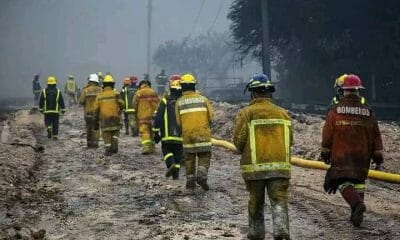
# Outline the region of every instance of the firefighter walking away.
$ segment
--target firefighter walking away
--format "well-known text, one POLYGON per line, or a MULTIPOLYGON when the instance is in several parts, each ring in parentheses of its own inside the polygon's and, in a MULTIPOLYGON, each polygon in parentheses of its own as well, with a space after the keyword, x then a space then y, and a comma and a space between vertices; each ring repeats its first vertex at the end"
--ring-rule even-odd
POLYGON ((123 108, 123 103, 120 97, 119 93, 114 90, 115 82, 111 75, 106 75, 103 81, 103 90, 96 98, 94 110, 95 114, 95 124, 94 129, 96 130, 101 129, 102 135, 105 145, 105 151, 106 155, 111 155, 118 152, 118 147, 119 135, 121 127, 121 116, 123 108))
POLYGON ((137 122, 139 126, 139 131, 142 149, 142 154, 149 154, 153 153, 154 149, 153 139, 152 132, 152 124, 153 118, 159 102, 158 94, 151 88, 151 82, 147 80, 142 80, 139 84, 139 88, 135 93, 133 101, 133 105, 136 115, 137 122))
POLYGON ((176 104, 175 111, 177 122, 181 127, 184 153, 184 161, 186 172, 187 181, 186 182, 186 189, 193 190, 196 186, 196 181, 205 191, 209 190, 208 179, 208 171, 210 166, 211 152, 211 130, 210 125, 213 118, 213 109, 207 98, 196 92, 196 80, 194 76, 190 74, 186 74, 181 77, 180 82, 182 90, 182 97, 179 98, 176 104), (198 164, 196 164, 196 158, 198 158, 198 164))
POLYGON ((59 131, 59 117, 60 113, 65 113, 65 106, 63 97, 61 91, 56 87, 57 81, 54 76, 49 76, 47 80, 47 87, 42 90, 39 101, 39 111, 44 114, 44 120, 47 130, 47 135, 48 139, 57 140, 59 131))
POLYGON ((285 110, 273 104, 272 99, 272 93, 276 90, 266 75, 259 74, 252 77, 250 81, 247 85, 245 91, 249 90, 251 95, 251 103, 240 111, 237 116, 234 131, 234 143, 241 155, 241 159, 240 163, 247 190, 249 193, 248 210, 249 226, 248 238, 253 240, 264 239, 265 235, 264 211, 265 199, 265 192, 267 192, 271 205, 272 218, 273 224, 273 235, 274 239, 290 239, 288 211, 288 194, 289 180, 291 176, 291 167, 290 162, 292 139, 291 119, 285 110))
POLYGON ((73 75, 69 75, 66 83, 64 89, 64 93, 66 93, 68 98, 68 106, 70 107, 75 104, 77 103, 77 84, 75 80, 73 75))
POLYGON ((86 130, 87 146, 89 148, 97 148, 99 144, 99 140, 100 134, 98 129, 95 130, 95 108, 96 98, 98 94, 102 91, 100 84, 99 79, 97 74, 90 74, 87 86, 84 87, 80 96, 79 102, 84 108, 84 118, 86 126, 86 130))
POLYGON ((349 205, 351 209, 350 220, 354 226, 359 227, 363 220, 363 215, 366 209, 364 201, 365 181, 367 177, 371 161, 376 164, 376 170, 382 170, 383 156, 382 152, 383 148, 380 131, 372 109, 361 101, 359 90, 363 88, 360 78, 352 73, 344 77, 342 88, 343 90, 343 95, 338 104, 331 108, 327 115, 325 124, 323 128, 322 137, 321 159, 331 166, 326 174, 324 186, 325 191, 329 193, 335 193, 338 188, 342 196, 349 205))
POLYGON ((136 76, 132 76, 124 79, 123 83, 124 85, 120 93, 122 99, 124 103, 124 118, 125 134, 129 136, 129 130, 131 130, 132 136, 137 136, 138 134, 136 119, 135 110, 133 106, 133 98, 135 93, 137 89, 136 85, 137 81, 137 77, 136 76))
POLYGON ((154 136, 154 141, 157 143, 161 141, 161 146, 164 160, 167 168, 166 177, 171 177, 176 181, 179 177, 179 172, 181 165, 182 155, 183 149, 182 144, 181 129, 176 120, 175 111, 175 105, 177 100, 181 95, 181 90, 180 81, 181 77, 178 75, 172 75, 169 80, 170 85, 169 90, 169 96, 163 97, 159 105, 154 122, 154 128, 153 126, 154 136))

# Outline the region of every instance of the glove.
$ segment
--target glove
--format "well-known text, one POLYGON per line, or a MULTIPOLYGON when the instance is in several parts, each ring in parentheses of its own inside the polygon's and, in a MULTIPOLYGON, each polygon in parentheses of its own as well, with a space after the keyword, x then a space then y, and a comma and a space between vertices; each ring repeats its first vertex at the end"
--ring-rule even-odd
POLYGON ((153 140, 156 144, 160 142, 161 140, 161 135, 160 137, 159 132, 154 132, 154 135, 153 140))
POLYGON ((325 177, 324 186, 323 185, 325 192, 327 192, 329 194, 335 194, 338 188, 339 184, 337 180, 332 179, 331 174, 331 168, 329 168, 326 173, 325 177))
POLYGON ((375 170, 379 171, 383 171, 385 168, 380 164, 376 164, 375 169, 375 170))
POLYGON ((327 164, 329 165, 331 162, 331 153, 329 152, 321 152, 320 154, 320 158, 327 164))

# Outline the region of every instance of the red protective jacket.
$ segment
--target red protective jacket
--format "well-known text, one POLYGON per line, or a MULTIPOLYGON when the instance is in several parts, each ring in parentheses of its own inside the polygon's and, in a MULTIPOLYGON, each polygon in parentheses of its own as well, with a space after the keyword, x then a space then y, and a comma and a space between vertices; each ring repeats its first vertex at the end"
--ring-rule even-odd
POLYGON ((331 154, 331 168, 332 173, 331 177, 334 179, 345 178, 355 179, 360 181, 364 181, 368 175, 371 159, 375 162, 379 164, 383 162, 382 152, 383 146, 379 128, 373 112, 369 107, 360 103, 360 98, 355 95, 349 95, 342 98, 339 104, 335 106, 328 112, 322 135, 322 151, 331 154))

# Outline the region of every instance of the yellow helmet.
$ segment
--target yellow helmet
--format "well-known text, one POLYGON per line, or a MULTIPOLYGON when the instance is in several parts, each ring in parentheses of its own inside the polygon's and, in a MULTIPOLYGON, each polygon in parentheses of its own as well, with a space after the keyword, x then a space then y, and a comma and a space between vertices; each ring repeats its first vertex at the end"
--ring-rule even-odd
POLYGON ((170 82, 170 89, 174 89, 179 90, 181 89, 180 80, 174 80, 170 82))
POLYGON ((334 88, 341 88, 344 83, 345 78, 349 75, 348 74, 344 74, 342 75, 335 80, 334 88))
POLYGON ((196 84, 196 80, 195 77, 191 74, 186 74, 182 76, 180 82, 180 84, 196 84))
POLYGON ((55 85, 57 82, 56 78, 53 76, 49 76, 47 80, 47 85, 55 85))
POLYGON ((103 83, 115 83, 115 82, 112 76, 110 75, 106 75, 103 81, 103 83))

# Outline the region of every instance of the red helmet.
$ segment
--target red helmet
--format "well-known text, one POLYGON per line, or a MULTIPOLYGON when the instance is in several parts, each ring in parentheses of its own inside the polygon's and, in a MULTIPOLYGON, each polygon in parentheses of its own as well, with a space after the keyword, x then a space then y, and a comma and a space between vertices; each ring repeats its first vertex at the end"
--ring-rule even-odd
POLYGON ((364 86, 363 88, 361 80, 357 75, 351 74, 350 74, 345 77, 343 84, 341 88, 346 90, 351 89, 356 89, 354 90, 360 89, 364 89, 364 86))
POLYGON ((180 80, 179 81, 181 80, 181 76, 176 74, 175 75, 171 75, 169 78, 169 82, 171 83, 176 80, 180 80))
POLYGON ((130 78, 129 78, 131 82, 132 83, 136 83, 138 80, 139 79, 135 76, 130 76, 130 78))

